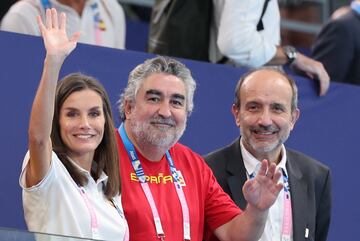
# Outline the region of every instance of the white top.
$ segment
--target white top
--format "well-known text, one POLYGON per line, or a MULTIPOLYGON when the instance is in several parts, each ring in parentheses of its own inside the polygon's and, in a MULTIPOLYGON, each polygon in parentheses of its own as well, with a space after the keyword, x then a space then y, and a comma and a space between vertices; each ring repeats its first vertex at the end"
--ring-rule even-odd
MULTIPOLYGON (((98 11, 101 19, 104 21, 106 30, 100 32, 101 43, 97 45, 122 49, 125 49, 125 17, 123 9, 116 0, 87 0, 81 17, 73 8, 62 4, 55 0, 49 0, 52 7, 56 8, 58 12, 65 12, 67 16, 67 32, 68 36, 72 36, 73 33, 77 31, 83 31, 79 41, 80 43, 97 44, 95 35, 94 18, 94 10, 90 7, 94 3, 98 2, 98 11)), ((37 24, 36 17, 37 15, 41 15, 44 22, 45 16, 45 10, 42 5, 41 0, 22 0, 14 3, 2 20, 0 27, 1 30, 33 35, 40 36, 40 32, 37 24)))
POLYGON ((277 0, 269 1, 266 11, 263 17, 264 30, 258 32, 256 29, 257 24, 260 18, 265 0, 213 0, 214 6, 214 20, 211 32, 210 51, 210 61, 215 62, 221 59, 223 55, 229 58, 235 66, 244 66, 253 68, 262 66, 271 60, 276 55, 276 46, 280 44, 280 16, 278 2, 277 0))
MULTIPOLYGON (((260 241, 278 241, 282 240, 281 237, 283 221, 284 205, 284 189, 282 189, 279 194, 274 204, 270 207, 263 234, 259 240, 260 241)), ((250 153, 246 150, 241 139, 240 144, 242 155, 248 178, 250 174, 257 173, 260 166, 260 162, 250 153)), ((286 146, 282 145, 281 152, 282 158, 280 162, 277 166, 277 168, 282 168, 285 172, 288 177, 288 174, 286 168, 286 163, 287 159, 285 147, 286 146)), ((291 237, 289 241, 293 241, 293 234, 291 231, 291 237)), ((283 178, 280 178, 280 183, 283 183, 283 178)))
POLYGON ((31 187, 26 187, 25 177, 29 158, 29 151, 25 157, 23 163, 22 172, 19 179, 20 184, 23 189, 23 203, 25 220, 29 231, 64 235, 91 239, 112 240, 123 241, 128 228, 123 212, 121 204, 120 196, 115 197, 114 201, 120 210, 120 214, 103 193, 103 188, 108 178, 104 172, 96 182, 94 180, 87 171, 78 166, 88 177, 89 181, 84 190, 95 212, 98 223, 98 236, 94 237, 92 234, 90 213, 76 183, 74 182, 69 173, 56 154, 52 151, 52 158, 50 168, 43 180, 36 185, 31 187))

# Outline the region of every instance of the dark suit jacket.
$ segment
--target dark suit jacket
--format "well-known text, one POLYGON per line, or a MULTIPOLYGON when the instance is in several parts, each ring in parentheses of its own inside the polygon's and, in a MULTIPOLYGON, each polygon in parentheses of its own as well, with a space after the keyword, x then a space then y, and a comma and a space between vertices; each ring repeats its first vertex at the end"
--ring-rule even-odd
POLYGON ((332 81, 342 82, 360 85, 360 15, 353 10, 333 21, 331 21, 326 24, 317 37, 313 46, 312 57, 318 61, 322 62, 332 81))
MULTIPOLYGON (((310 240, 315 241, 325 241, 327 237, 330 220, 331 210, 331 178, 329 168, 315 160, 300 153, 292 150, 287 149, 287 162, 286 166, 289 177, 290 190, 291 194, 293 223, 293 235, 294 241, 310 240), (309 228, 309 237, 305 240, 305 229, 309 228)), ((247 203, 243 196, 242 189, 243 184, 247 180, 246 171, 243 161, 239 142, 240 137, 228 146, 213 152, 205 156, 205 160, 212 169, 219 183, 241 209, 245 209, 247 203)))

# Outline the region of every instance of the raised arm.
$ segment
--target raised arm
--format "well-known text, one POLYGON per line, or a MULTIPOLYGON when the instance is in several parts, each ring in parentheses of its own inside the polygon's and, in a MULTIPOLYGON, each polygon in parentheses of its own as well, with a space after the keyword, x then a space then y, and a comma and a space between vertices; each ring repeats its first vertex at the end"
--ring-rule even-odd
POLYGON ((330 86, 330 78, 322 63, 318 61, 301 54, 298 54, 298 56, 292 65, 295 69, 300 71, 304 73, 310 78, 319 81, 319 95, 322 96, 326 94, 330 86))
POLYGON ((263 160, 259 172, 255 178, 246 181, 243 187, 244 196, 248 203, 246 210, 241 214, 237 216, 227 223, 219 227, 214 231, 216 236, 223 241, 245 241, 258 240, 261 236, 264 229, 269 208, 273 205, 279 193, 283 186, 282 184, 278 183, 281 173, 276 170, 276 166, 273 162, 268 168, 267 160, 263 160))
POLYGON ((67 55, 69 55, 76 46, 77 41, 80 35, 79 33, 75 33, 73 37, 69 40, 66 33, 66 17, 63 12, 60 16, 60 23, 58 23, 58 16, 55 8, 46 10, 46 24, 44 25, 40 16, 36 18, 43 38, 46 51, 46 58, 45 56, 43 71, 33 104, 30 119, 28 135, 30 158, 27 168, 26 177, 27 186, 32 186, 40 182, 46 174, 50 166, 52 146, 50 137, 51 133, 54 109, 55 93, 57 83, 60 69, 67 55))
MULTIPOLYGON (((322 96, 326 94, 330 86, 330 78, 323 64, 320 62, 304 55, 297 51, 297 57, 290 67, 294 68, 296 71, 300 72, 308 77, 317 81, 319 81, 319 95, 322 96)), ((284 65, 288 63, 288 59, 285 54, 283 46, 277 46, 276 53, 274 57, 266 64, 275 65, 284 65)))

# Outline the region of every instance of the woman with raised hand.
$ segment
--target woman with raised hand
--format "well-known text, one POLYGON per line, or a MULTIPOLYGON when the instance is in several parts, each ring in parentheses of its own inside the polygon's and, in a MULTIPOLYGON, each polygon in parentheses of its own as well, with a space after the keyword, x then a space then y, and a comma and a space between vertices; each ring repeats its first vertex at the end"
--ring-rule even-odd
POLYGON ((26 223, 30 231, 72 236, 90 239, 113 240, 128 240, 128 227, 122 209, 120 197, 120 182, 117 150, 110 101, 102 85, 92 77, 77 73, 68 75, 58 83, 59 72, 66 57, 75 49, 80 33, 75 33, 69 40, 66 31, 66 17, 63 12, 59 18, 55 9, 47 9, 45 26, 39 16, 37 20, 45 44, 46 54, 42 75, 32 108, 30 119, 28 135, 29 141, 29 150, 24 159, 20 182, 23 189, 23 203, 26 223))

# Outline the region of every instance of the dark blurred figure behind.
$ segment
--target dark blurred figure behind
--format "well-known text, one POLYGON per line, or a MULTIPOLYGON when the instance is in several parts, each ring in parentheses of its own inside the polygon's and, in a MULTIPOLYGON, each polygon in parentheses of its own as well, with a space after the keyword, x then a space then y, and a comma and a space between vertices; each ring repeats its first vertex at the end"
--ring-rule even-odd
POLYGON ((360 4, 360 0, 354 0, 351 4, 338 10, 336 10, 331 19, 322 29, 315 40, 312 52, 313 58, 323 63, 324 66, 328 72, 332 81, 347 83, 351 84, 360 85, 360 4))
POLYGON ((0 22, 2 18, 11 6, 11 5, 17 1, 18 0, 1 0, 0 3, 0 22))

